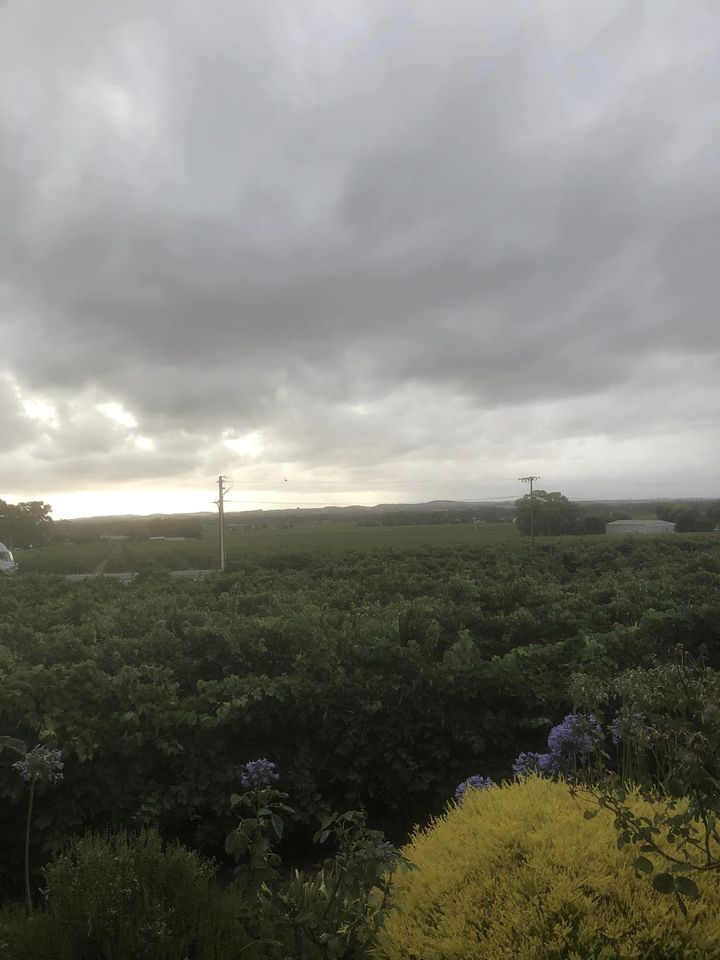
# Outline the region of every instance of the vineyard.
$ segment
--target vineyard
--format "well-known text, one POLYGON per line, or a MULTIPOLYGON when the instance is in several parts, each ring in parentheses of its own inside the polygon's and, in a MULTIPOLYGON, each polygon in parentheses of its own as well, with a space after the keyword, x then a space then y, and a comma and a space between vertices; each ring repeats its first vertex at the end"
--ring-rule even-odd
MULTIPOLYGON (((466 546, 519 541, 518 531, 512 523, 489 523, 475 527, 471 523, 419 524, 404 526, 373 527, 335 521, 311 526, 280 526, 261 529, 229 530, 226 536, 227 558, 230 568, 244 566, 245 559, 257 555, 364 552, 412 548, 466 546)), ((23 572, 72 574, 163 571, 189 569, 212 569, 218 566, 217 527, 212 525, 204 529, 204 536, 198 539, 118 542, 106 540, 87 543, 64 543, 28 550, 15 550, 15 557, 23 572)))
MULTIPOLYGON (((672 660, 679 645, 706 664, 720 666, 720 537, 605 538, 502 543, 472 543, 357 551, 247 553, 240 570, 194 582, 176 582, 148 571, 126 585, 101 576, 76 584, 41 573, 0 578, 0 731, 33 745, 41 741, 63 751, 64 781, 36 797, 31 857, 36 870, 66 838, 91 828, 158 826, 162 834, 222 860, 224 839, 234 824, 229 807, 245 762, 267 756, 277 764, 298 815, 282 840, 290 860, 302 860, 316 823, 333 810, 365 809, 369 824, 401 843, 413 827, 444 811, 457 783, 478 772, 499 782, 511 776, 510 763, 521 751, 539 749, 549 726, 573 708, 568 682, 574 671, 607 680, 626 669, 672 660)), ((5 845, 0 880, 5 897, 19 896, 25 820, 24 787, 4 753, 0 758, 0 818, 5 845)))
MULTIPOLYGON (((678 644, 716 657, 720 632, 720 540, 706 536, 612 542, 602 539, 488 546, 474 545, 330 554, 292 553, 247 556, 240 571, 196 583, 173 583, 149 574, 126 586, 100 577, 77 585, 44 576, 5 577, 0 583, 0 727, 30 742, 52 738, 67 754, 67 774, 37 839, 45 843, 84 826, 155 820, 198 843, 214 843, 223 833, 228 797, 242 762, 257 755, 278 760, 309 818, 330 807, 365 805, 376 823, 396 837, 441 808, 453 784, 475 768, 503 777, 511 758, 568 707, 567 678, 578 669, 606 674, 669 656, 678 644)), ((18 785, 7 775, 2 782, 7 836, 16 835, 18 785)))

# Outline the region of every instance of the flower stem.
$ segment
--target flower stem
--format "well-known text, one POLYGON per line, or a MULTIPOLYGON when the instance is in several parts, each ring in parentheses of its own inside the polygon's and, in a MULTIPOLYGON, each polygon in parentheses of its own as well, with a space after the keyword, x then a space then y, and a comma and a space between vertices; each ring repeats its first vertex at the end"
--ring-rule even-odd
POLYGON ((31 822, 33 806, 36 775, 33 775, 30 785, 28 808, 25 838, 25 886, 27 905, 29 915, 33 916, 33 910, 30 886, 29 853, 30 843, 31 822))

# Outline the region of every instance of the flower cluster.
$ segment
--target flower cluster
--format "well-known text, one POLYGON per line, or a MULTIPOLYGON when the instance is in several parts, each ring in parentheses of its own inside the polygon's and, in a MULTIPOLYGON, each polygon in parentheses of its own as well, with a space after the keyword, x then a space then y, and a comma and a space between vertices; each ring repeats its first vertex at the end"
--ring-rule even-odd
POLYGON ((63 779, 63 769, 64 765, 60 749, 52 749, 42 745, 38 745, 26 753, 22 759, 12 764, 12 766, 26 782, 35 781, 39 782, 56 783, 63 779))
POLYGON ((561 723, 553 727, 548 736, 548 748, 550 753, 556 756, 565 756, 578 753, 590 753, 594 751, 602 739, 603 735, 601 725, 593 715, 568 714, 561 723))
POLYGON ((564 761, 582 754, 588 754, 597 749, 603 738, 602 726, 593 715, 569 714, 557 725, 552 728, 548 736, 548 751, 544 753, 522 752, 512 764, 513 773, 517 776, 535 773, 545 776, 553 776, 562 771, 564 761))
POLYGON ((491 779, 480 775, 473 775, 458 785, 455 792, 455 798, 456 802, 461 803, 467 790, 470 789, 486 789, 496 786, 495 782, 491 779))
POLYGON ((276 770, 276 766, 274 762, 263 758, 253 761, 249 761, 243 766, 240 778, 241 785, 246 789, 261 790, 269 787, 275 782, 279 781, 279 775, 276 770))
POLYGON ((513 772, 518 776, 533 773, 537 773, 547 776, 551 776, 559 772, 560 760, 558 756, 552 753, 523 752, 516 759, 512 765, 513 772))
MULTIPOLYGON (((518 777, 533 774, 548 777, 552 777, 572 769, 574 761, 580 756, 585 756, 599 749, 605 736, 602 726, 593 714, 567 714, 562 721, 551 729, 547 739, 548 752, 521 752, 512 764, 513 773, 518 777)), ((646 746, 651 741, 654 730, 644 715, 638 713, 631 716, 618 714, 607 729, 615 746, 628 738, 646 746)), ((459 785, 454 796, 459 803, 468 787, 483 788, 496 785, 492 780, 475 775, 459 785)))

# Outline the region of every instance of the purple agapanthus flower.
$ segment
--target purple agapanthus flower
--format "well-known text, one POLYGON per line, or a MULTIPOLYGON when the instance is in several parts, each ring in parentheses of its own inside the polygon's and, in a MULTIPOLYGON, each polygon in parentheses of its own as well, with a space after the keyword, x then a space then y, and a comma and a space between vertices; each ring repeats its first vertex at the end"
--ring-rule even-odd
POLYGON ((553 727, 548 736, 548 747, 550 754, 560 757, 575 753, 590 753, 596 749, 602 738, 602 727, 594 715, 568 714, 561 723, 553 727))
POLYGON ((249 761, 243 766, 240 778, 241 785, 245 788, 259 790, 269 787, 280 779, 277 772, 275 763, 267 759, 263 758, 253 761, 249 761))
POLYGON ((468 789, 487 789, 496 786, 495 782, 490 778, 479 775, 473 775, 458 785, 455 792, 455 798, 456 802, 461 803, 468 789))
POLYGON ((22 759, 11 765, 27 783, 33 780, 37 782, 56 783, 62 781, 64 764, 61 751, 57 749, 53 749, 39 744, 31 750, 27 752, 22 759))
POLYGON ((521 752, 512 764, 513 772, 517 777, 539 771, 539 760, 540 754, 536 752, 521 752))
POLYGON ((556 754, 548 752, 537 755, 538 772, 543 775, 550 777, 560 772, 560 758, 556 754))
POLYGON ((512 769, 516 776, 522 776, 527 774, 536 773, 546 776, 551 776, 559 772, 559 757, 551 753, 523 752, 516 759, 512 765, 512 769))

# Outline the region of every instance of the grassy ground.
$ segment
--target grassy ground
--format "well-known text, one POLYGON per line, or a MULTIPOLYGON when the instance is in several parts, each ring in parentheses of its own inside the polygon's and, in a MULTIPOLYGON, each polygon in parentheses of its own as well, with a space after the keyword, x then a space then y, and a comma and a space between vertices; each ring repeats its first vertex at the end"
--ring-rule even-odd
POLYGON ((227 536, 227 554, 229 559, 248 553, 282 553, 311 550, 371 550, 387 548, 437 545, 441 546, 482 542, 493 543, 514 539, 520 536, 512 523, 479 525, 475 527, 471 524, 443 524, 373 527, 360 527, 354 524, 337 522, 287 529, 232 531, 227 536))
MULTIPOLYGON (((475 543, 496 543, 519 539, 519 534, 512 523, 478 525, 462 524, 360 527, 352 523, 332 522, 291 528, 228 531, 226 539, 226 556, 229 564, 253 554, 288 554, 292 553, 362 551, 430 546, 448 546, 475 543)), ((203 540, 172 541, 102 542, 82 544, 60 544, 28 551, 16 550, 15 555, 21 571, 57 573, 102 573, 164 569, 206 569, 217 567, 217 530, 209 528, 203 540)))

